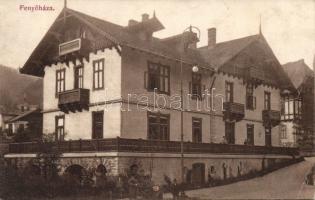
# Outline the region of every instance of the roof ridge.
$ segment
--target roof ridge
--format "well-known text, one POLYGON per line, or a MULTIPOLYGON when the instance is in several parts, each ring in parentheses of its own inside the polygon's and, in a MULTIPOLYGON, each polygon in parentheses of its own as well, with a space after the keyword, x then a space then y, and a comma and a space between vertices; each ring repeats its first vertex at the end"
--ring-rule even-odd
POLYGON ((82 12, 68 8, 65 9, 68 10, 72 12, 75 12, 77 14, 84 15, 84 16, 92 18, 106 23, 114 25, 120 28, 124 28, 124 26, 114 23, 111 22, 101 18, 95 17, 91 15, 86 14, 82 12))
MULTIPOLYGON (((244 39, 253 38, 254 38, 254 37, 258 39, 260 36, 259 34, 254 34, 256 35, 251 35, 243 37, 230 40, 227 40, 222 42, 216 43, 217 44, 213 47, 216 47, 218 45, 225 44, 231 42, 239 41, 244 39)), ((197 48, 200 49, 206 48, 209 46, 207 45, 197 48)))

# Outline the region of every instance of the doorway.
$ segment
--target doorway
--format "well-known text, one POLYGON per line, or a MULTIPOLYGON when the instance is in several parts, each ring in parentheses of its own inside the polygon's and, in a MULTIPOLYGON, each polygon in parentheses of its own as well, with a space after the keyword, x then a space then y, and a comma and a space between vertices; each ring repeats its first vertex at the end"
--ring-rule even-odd
POLYGON ((104 119, 103 121, 104 116, 104 112, 102 111, 98 111, 96 112, 92 112, 92 139, 99 139, 103 138, 103 125, 104 119))
POLYGON ((196 163, 192 165, 192 167, 191 180, 192 184, 200 186, 204 184, 205 182, 205 164, 203 163, 196 163))

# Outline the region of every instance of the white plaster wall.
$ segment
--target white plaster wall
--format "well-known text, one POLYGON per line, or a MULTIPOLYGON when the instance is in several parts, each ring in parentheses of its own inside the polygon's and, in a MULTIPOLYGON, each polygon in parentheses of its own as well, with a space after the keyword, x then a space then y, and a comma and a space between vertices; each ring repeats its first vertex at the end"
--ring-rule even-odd
POLYGON ((45 113, 43 121, 44 129, 44 133, 53 133, 55 130, 55 116, 61 115, 65 115, 65 132, 67 133, 65 139, 67 140, 72 139, 70 140, 83 139, 92 139, 92 111, 104 111, 104 123, 103 138, 114 138, 120 135, 121 119, 120 104, 116 104, 105 106, 106 105, 100 106, 96 106, 90 107, 89 111, 84 110, 80 112, 65 114, 59 111, 55 112, 45 113))
MULTIPOLYGON (((83 88, 90 89, 90 103, 101 102, 107 100, 119 99, 121 96, 121 58, 115 49, 105 49, 105 51, 99 51, 95 54, 90 52, 90 58, 88 63, 86 59, 83 60, 84 67, 83 84, 83 88), (93 90, 93 61, 101 58, 105 58, 104 81, 104 90, 93 90)), ((61 69, 66 69, 65 89, 70 90, 74 88, 74 65, 71 61, 68 66, 64 63, 59 62, 57 65, 47 66, 45 68, 45 75, 43 81, 44 94, 43 97, 43 109, 44 111, 58 108, 58 99, 55 95, 56 85, 56 70, 61 69)), ((79 65, 79 59, 75 62, 79 65)))
MULTIPOLYGON (((147 115, 148 113, 146 108, 142 106, 137 107, 137 105, 129 105, 130 111, 127 111, 127 105, 124 103, 123 107, 125 111, 122 112, 122 137, 126 138, 130 138, 139 139, 137 138, 147 139, 148 128, 147 119, 147 115)), ((193 117, 202 119, 202 142, 206 143, 210 143, 209 122, 209 115, 202 114, 196 113, 185 113, 183 120, 184 120, 184 141, 192 141, 192 119, 193 117)), ((176 141, 180 141, 181 127, 180 112, 175 110, 161 110, 160 113, 163 114, 170 114, 170 140, 176 141)), ((149 107, 150 111, 153 111, 153 107, 149 107)))
MULTIPOLYGON (((47 66, 45 69, 44 83, 43 126, 44 133, 53 133, 55 130, 55 116, 60 115, 65 115, 65 130, 67 133, 66 139, 90 139, 92 135, 92 111, 100 110, 104 110, 104 138, 116 137, 120 135, 120 126, 121 122, 120 113, 120 104, 96 106, 89 107, 89 111, 85 110, 81 112, 71 113, 66 114, 58 110, 58 99, 55 95, 56 79, 56 70, 61 69, 66 69, 65 88, 67 90, 72 90, 74 87, 74 64, 71 61, 67 67, 65 63, 57 63, 57 65, 47 66)), ((104 103, 104 101, 121 99, 121 58, 115 49, 105 49, 105 51, 98 51, 95 53, 90 53, 89 62, 85 59, 83 61, 84 66, 83 81, 83 88, 90 90, 90 104, 104 103), (104 77, 104 89, 100 90, 93 90, 93 61, 101 58, 105 58, 104 77)), ((79 64, 79 60, 77 60, 77 65, 79 64)))

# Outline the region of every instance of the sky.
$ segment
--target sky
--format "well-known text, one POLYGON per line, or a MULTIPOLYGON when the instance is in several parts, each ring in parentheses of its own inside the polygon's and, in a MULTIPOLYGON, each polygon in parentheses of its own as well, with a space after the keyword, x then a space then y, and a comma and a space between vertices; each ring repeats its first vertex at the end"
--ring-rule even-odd
MULTIPOLYGON (((311 67, 313 66, 313 60, 315 53, 315 0, 280 0, 276 1, 270 0, 188 0, 184 1, 178 0, 78 0, 67 0, 67 6, 72 9, 115 23, 125 26, 130 18, 140 21, 142 13, 148 13, 151 17, 154 10, 157 17, 164 25, 165 29, 154 34, 157 37, 162 38, 181 33, 184 29, 190 25, 198 27, 201 31, 201 40, 197 46, 204 46, 207 42, 207 28, 216 27, 217 31, 217 42, 226 41, 260 33, 259 32, 259 25, 261 20, 262 32, 281 64, 302 59, 304 59, 306 64, 311 67)), ((22 67, 34 49, 62 9, 64 5, 64 0, 0 0, 0 64, 15 68, 22 67), (20 9, 21 6, 35 6, 37 5, 53 7, 54 11, 25 11, 20 9)))

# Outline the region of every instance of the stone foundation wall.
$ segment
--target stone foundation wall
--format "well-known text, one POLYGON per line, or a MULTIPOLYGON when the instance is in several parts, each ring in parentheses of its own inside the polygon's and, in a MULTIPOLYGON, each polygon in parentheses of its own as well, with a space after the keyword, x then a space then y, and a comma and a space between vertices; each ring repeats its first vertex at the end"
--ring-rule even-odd
MULTIPOLYGON (((276 164, 289 160, 289 158, 184 158, 184 172, 186 181, 189 181, 189 173, 192 173, 194 164, 200 164, 204 165, 204 181, 207 182, 209 178, 222 180, 224 179, 233 178, 251 173, 256 173, 264 169, 268 169, 276 164)), ((140 171, 146 175, 152 175, 152 179, 157 183, 164 183, 164 175, 168 176, 172 180, 174 179, 181 180, 181 158, 142 158, 144 157, 132 158, 124 157, 119 159, 119 165, 118 170, 120 174, 125 174, 128 170, 131 165, 135 164, 139 167, 139 171, 140 171)))
MULTIPOLYGON (((78 165, 82 167, 88 172, 92 174, 94 173, 96 168, 101 164, 105 166, 108 176, 128 175, 131 165, 138 165, 138 174, 152 176, 153 181, 158 184, 165 184, 164 176, 168 177, 172 180, 176 179, 180 182, 181 178, 181 159, 179 154, 153 154, 119 153, 115 156, 90 156, 80 157, 79 152, 76 157, 61 157, 58 162, 59 175, 63 175, 68 167, 75 165, 78 165)), ((199 179, 206 184, 211 179, 221 180, 238 177, 243 175, 257 173, 265 169, 271 168, 277 164, 293 159, 288 156, 277 157, 277 156, 261 156, 221 155, 210 155, 185 155, 184 162, 184 168, 185 182, 189 182, 191 183, 199 179), (202 166, 198 169, 195 169, 194 166, 202 166)), ((15 166, 21 173, 28 165, 39 165, 38 159, 34 156, 14 157, 7 157, 6 160, 15 166)))

